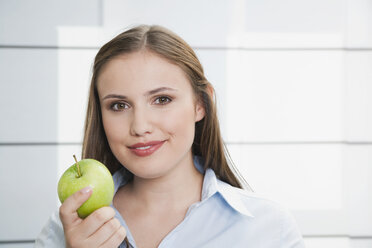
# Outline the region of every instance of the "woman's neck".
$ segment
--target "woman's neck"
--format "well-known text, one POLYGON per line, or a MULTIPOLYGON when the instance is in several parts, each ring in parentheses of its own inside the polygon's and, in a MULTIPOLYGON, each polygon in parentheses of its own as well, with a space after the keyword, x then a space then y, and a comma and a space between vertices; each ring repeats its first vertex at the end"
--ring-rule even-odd
POLYGON ((135 176, 127 188, 127 192, 133 200, 138 204, 135 205, 144 207, 144 210, 153 212, 160 211, 165 211, 171 209, 183 209, 200 200, 203 181, 203 176, 195 167, 193 163, 192 156, 183 163, 178 165, 166 174, 160 177, 152 179, 148 179, 140 178, 135 176))

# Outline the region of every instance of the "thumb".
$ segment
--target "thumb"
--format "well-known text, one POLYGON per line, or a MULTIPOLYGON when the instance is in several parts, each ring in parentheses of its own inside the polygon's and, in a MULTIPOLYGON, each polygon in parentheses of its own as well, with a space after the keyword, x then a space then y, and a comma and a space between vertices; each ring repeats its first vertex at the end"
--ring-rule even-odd
POLYGON ((88 186, 76 192, 70 196, 64 201, 59 210, 59 212, 60 218, 62 223, 65 228, 75 224, 76 222, 80 222, 81 220, 77 213, 78 208, 86 201, 88 200, 92 193, 92 188, 88 186))

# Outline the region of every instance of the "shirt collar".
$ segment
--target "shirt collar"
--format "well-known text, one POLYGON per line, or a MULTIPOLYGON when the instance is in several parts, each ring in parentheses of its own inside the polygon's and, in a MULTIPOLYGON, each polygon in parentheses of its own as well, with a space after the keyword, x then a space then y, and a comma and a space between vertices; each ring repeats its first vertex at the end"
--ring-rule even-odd
MULTIPOLYGON (((205 201, 214 195, 214 194, 219 193, 230 206, 235 210, 245 216, 254 217, 248 209, 242 200, 243 194, 244 196, 243 190, 232 186, 222 181, 217 178, 214 171, 209 168, 204 171, 203 164, 203 159, 198 156, 194 156, 194 164, 197 169, 200 173, 204 174, 203 186, 202 191, 202 197, 201 201, 205 201)), ((114 173, 113 177, 115 188, 115 194, 119 188, 127 183, 128 179, 125 175, 125 168, 121 168, 120 170, 114 173)))
MULTIPOLYGON (((208 168, 204 174, 204 178, 202 192, 202 197, 201 201, 205 201, 212 196, 218 192, 230 206, 235 210, 241 214, 245 216, 254 217, 242 200, 243 194, 244 196, 243 190, 232 186, 229 184, 222 181, 217 178, 215 173, 212 169, 208 168)), ((194 156, 194 163, 196 167, 199 171, 203 173, 202 158, 194 156)))

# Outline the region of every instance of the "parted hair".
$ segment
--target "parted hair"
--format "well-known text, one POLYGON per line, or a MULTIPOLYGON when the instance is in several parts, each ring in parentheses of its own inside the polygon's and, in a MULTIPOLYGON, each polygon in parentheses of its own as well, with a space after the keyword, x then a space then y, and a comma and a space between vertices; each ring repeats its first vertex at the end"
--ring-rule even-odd
MULTIPOLYGON (((92 71, 92 77, 89 92, 87 111, 85 122, 82 152, 82 158, 93 158, 100 161, 105 164, 112 173, 123 167, 113 154, 108 143, 103 126, 100 103, 97 88, 97 79, 104 65, 117 56, 139 51, 145 49, 161 56, 170 62, 179 66, 188 77, 197 100, 204 106, 205 111, 205 115, 203 119, 195 123, 195 135, 192 150, 193 155, 202 157, 204 164, 204 169, 211 168, 219 179, 236 187, 242 188, 245 182, 233 164, 222 138, 217 115, 215 94, 212 86, 205 77, 203 68, 194 51, 183 39, 171 31, 163 27, 155 25, 153 26, 141 25, 132 28, 118 35, 110 41, 100 48, 95 58, 92 71)), ((129 179, 133 176, 128 170, 125 171, 129 179)))

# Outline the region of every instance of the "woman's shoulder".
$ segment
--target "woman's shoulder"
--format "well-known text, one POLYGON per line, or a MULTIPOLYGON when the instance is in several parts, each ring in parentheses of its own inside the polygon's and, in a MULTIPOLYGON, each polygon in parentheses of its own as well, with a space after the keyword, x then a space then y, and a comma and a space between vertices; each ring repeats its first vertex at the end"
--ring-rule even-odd
POLYGON ((234 187, 224 182, 219 181, 217 186, 221 189, 221 193, 227 202, 238 211, 250 217, 249 223, 253 223, 256 228, 263 227, 262 231, 268 233, 275 233, 279 231, 281 242, 285 244, 287 243, 298 244, 293 247, 304 247, 301 232, 294 216, 289 209, 289 208, 282 203, 264 195, 247 190, 234 187))
POLYGON ((245 217, 241 219, 243 223, 253 228, 258 235, 268 239, 270 238, 278 240, 278 244, 282 244, 282 247, 288 247, 290 243, 292 247, 304 247, 304 245, 301 232, 293 215, 287 206, 262 194, 231 186, 230 184, 218 180, 218 191, 230 206, 245 217))
POLYGON ((230 204, 234 206, 238 206, 239 210, 243 209, 244 212, 249 213, 252 217, 256 218, 263 217, 267 218, 269 215, 273 219, 280 221, 293 221, 294 217, 288 207, 281 202, 273 199, 267 195, 258 193, 247 189, 243 189, 232 186, 225 182, 218 180, 218 184, 219 190, 222 195, 230 204))
POLYGON ((204 186, 202 186, 211 192, 206 192, 206 195, 209 195, 217 191, 221 197, 234 209, 244 215, 253 217, 254 215, 256 219, 260 216, 264 216, 272 215, 272 217, 281 218, 281 217, 291 215, 287 207, 281 203, 266 196, 252 191, 252 190, 243 189, 235 187, 226 182, 220 180, 212 169, 207 169, 205 173, 204 186))

